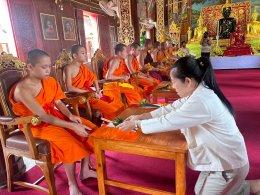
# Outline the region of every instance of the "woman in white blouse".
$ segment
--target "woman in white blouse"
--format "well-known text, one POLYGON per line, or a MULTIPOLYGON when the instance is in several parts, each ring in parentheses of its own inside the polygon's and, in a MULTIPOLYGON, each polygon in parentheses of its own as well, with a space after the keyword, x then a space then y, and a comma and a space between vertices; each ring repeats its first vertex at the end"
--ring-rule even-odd
POLYGON ((174 103, 145 114, 130 116, 118 127, 123 130, 128 130, 140 127, 144 134, 170 131, 180 129, 187 141, 189 149, 187 164, 190 168, 201 172, 196 184, 195 189, 195 194, 210 195, 221 194, 225 195, 232 194, 247 188, 248 192, 243 192, 249 194, 249 183, 244 183, 249 170, 248 158, 244 139, 237 126, 234 117, 234 111, 230 103, 221 91, 216 82, 210 60, 206 58, 195 59, 188 57, 184 57, 175 62, 171 71, 171 81, 178 94, 182 98, 174 102, 174 103))

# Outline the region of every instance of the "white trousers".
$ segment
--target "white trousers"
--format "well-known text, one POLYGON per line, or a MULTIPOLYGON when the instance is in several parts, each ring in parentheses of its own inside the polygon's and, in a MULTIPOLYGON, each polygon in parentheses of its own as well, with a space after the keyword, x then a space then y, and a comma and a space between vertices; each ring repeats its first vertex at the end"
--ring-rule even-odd
POLYGON ((222 171, 223 172, 214 171, 216 172, 210 171, 205 171, 201 172, 198 179, 195 187, 195 191, 196 195, 245 195, 249 195, 248 186, 246 182, 245 183, 245 179, 249 171, 249 164, 248 164, 243 167, 237 169, 222 171))

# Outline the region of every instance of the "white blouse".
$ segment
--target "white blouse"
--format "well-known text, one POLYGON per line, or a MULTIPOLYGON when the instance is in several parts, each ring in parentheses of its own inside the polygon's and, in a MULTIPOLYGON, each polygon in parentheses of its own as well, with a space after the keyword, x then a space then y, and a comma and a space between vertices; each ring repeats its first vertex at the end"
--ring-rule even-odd
POLYGON ((188 157, 188 165, 191 169, 201 171, 221 171, 239 168, 242 167, 248 163, 248 158, 245 143, 242 135, 239 130, 233 117, 225 106, 214 92, 213 90, 207 88, 200 84, 190 97, 182 98, 169 105, 160 108, 151 112, 153 119, 141 120, 141 126, 142 132, 146 134, 176 130, 180 129, 187 141, 189 150, 188 157))

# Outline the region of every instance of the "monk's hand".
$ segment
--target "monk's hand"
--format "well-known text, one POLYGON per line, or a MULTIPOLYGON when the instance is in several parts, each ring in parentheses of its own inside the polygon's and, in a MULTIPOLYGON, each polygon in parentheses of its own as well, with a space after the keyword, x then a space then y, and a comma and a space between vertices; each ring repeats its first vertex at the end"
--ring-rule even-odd
POLYGON ((131 120, 132 121, 125 121, 117 126, 118 128, 124 131, 133 130, 135 127, 135 121, 131 120))
POLYGON ((79 123, 73 123, 71 129, 78 135, 82 137, 88 137, 88 135, 89 135, 87 131, 89 130, 89 126, 88 128, 86 125, 79 123))
POLYGON ((100 93, 96 92, 95 95, 96 98, 100 99, 102 97, 102 93, 98 92, 100 93))
POLYGON ((69 118, 70 121, 77 123, 82 123, 81 120, 81 118, 77 116, 73 115, 72 114, 69 118))

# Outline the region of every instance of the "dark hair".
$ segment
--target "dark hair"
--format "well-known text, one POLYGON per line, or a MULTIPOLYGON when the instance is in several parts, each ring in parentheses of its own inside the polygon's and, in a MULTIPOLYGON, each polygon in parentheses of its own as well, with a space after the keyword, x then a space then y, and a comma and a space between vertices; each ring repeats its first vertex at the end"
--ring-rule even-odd
POLYGON ((200 84, 203 80, 203 85, 208 88, 213 90, 218 97, 219 97, 222 102, 228 109, 230 113, 234 116, 234 110, 231 104, 221 91, 216 81, 212 66, 209 58, 202 57, 198 59, 196 59, 189 57, 185 57, 181 58, 175 62, 172 68, 178 69, 174 72, 174 76, 183 81, 183 83, 186 77, 195 79, 200 84))
POLYGON ((27 55, 27 63, 32 65, 34 66, 40 61, 38 60, 44 57, 49 57, 49 54, 44 51, 43 51, 39 49, 32 49, 34 50, 30 50, 27 55))
POLYGON ((72 57, 73 59, 73 54, 78 54, 80 48, 84 48, 82 45, 76 44, 72 46, 70 50, 71 52, 72 57))
POLYGON ((145 41, 144 45, 146 46, 150 44, 152 44, 152 40, 150 39, 145 39, 145 41))
POLYGON ((140 47, 141 46, 137 43, 135 42, 131 44, 130 47, 132 49, 136 49, 140 47))
POLYGON ((115 53, 116 54, 118 54, 118 52, 122 52, 126 46, 125 44, 120 43, 118 44, 114 47, 115 53))

